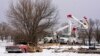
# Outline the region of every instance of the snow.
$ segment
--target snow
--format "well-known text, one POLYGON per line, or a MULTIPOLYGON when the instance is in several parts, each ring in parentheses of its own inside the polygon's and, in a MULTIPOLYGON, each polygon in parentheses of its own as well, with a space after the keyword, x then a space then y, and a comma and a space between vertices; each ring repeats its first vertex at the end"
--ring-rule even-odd
POLYGON ((40 53, 16 53, 18 54, 14 53, 0 53, 0 56, 100 56, 99 54, 81 54, 68 52, 64 53, 51 53, 50 51, 46 50, 44 52, 40 53))
MULTIPOLYGON (((0 56, 100 56, 100 54, 88 54, 80 53, 66 52, 55 53, 54 50, 55 49, 43 49, 43 52, 29 53, 7 53, 5 50, 5 46, 8 45, 12 45, 13 43, 12 42, 0 41, 0 56)), ((79 46, 50 46, 52 47, 49 46, 48 48, 68 48, 73 47, 74 48, 78 48, 79 46)), ((81 46, 82 47, 89 48, 86 46, 81 46)))

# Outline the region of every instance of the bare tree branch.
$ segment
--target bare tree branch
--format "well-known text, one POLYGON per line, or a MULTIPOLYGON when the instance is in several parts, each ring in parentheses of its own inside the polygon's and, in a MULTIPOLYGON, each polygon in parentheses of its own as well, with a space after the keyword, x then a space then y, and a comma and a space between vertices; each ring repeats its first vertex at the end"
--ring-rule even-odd
POLYGON ((37 35, 38 37, 40 33, 41 35, 44 31, 44 30, 49 28, 56 23, 55 19, 57 19, 57 12, 55 7, 53 6, 52 5, 50 0, 19 0, 19 2, 15 5, 12 4, 10 7, 9 11, 7 15, 8 16, 10 21, 15 28, 25 36, 31 40, 34 44, 36 44, 38 40, 37 35), (41 21, 44 20, 44 21, 42 24, 41 21))

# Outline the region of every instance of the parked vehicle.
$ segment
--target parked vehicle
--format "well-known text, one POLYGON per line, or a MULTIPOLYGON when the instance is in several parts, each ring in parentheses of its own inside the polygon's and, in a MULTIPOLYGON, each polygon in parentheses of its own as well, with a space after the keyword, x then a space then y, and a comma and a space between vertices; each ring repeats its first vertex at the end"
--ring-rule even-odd
POLYGON ((6 46, 6 49, 8 53, 16 53, 14 52, 18 53, 21 53, 23 51, 17 46, 6 46))
POLYGON ((28 52, 28 46, 26 45, 14 45, 10 46, 6 46, 6 51, 9 53, 24 53, 28 52))
POLYGON ((61 37, 59 40, 60 43, 63 44, 67 44, 67 43, 69 39, 66 37, 61 37))
POLYGON ((6 51, 9 53, 21 53, 34 52, 42 52, 42 48, 38 47, 31 46, 33 45, 31 44, 27 44, 23 43, 25 44, 18 44, 10 46, 6 46, 6 51))

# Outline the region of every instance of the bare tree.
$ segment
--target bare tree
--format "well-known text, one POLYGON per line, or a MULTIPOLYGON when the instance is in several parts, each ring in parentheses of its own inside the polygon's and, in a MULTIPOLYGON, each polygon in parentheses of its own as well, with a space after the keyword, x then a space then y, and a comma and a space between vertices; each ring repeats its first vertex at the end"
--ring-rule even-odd
POLYGON ((8 36, 10 36, 10 33, 12 29, 9 25, 10 24, 8 24, 4 22, 0 23, 0 37, 2 40, 7 39, 8 39, 8 36))
POLYGON ((27 39, 24 41, 28 41, 33 42, 34 46, 37 46, 38 38, 41 37, 40 35, 44 34, 45 30, 49 28, 54 25, 56 21, 55 19, 57 18, 57 13, 55 12, 57 12, 55 7, 53 5, 52 7, 51 0, 18 0, 18 3, 16 5, 12 4, 11 4, 10 8, 7 13, 8 13, 7 16, 8 16, 10 21, 12 24, 20 34, 20 36, 23 35, 21 36, 26 37, 22 39, 26 39, 25 38, 27 39))
POLYGON ((89 19, 89 27, 85 32, 85 36, 86 34, 88 38, 88 42, 90 46, 91 45, 91 41, 92 37, 94 34, 94 21, 91 19, 89 19))
POLYGON ((78 35, 79 33, 79 39, 82 39, 82 44, 85 44, 86 34, 85 29, 81 29, 83 28, 79 29, 78 35))
POLYGON ((95 36, 98 43, 100 42, 100 20, 98 19, 96 20, 95 21, 95 28, 96 26, 95 31, 95 36))

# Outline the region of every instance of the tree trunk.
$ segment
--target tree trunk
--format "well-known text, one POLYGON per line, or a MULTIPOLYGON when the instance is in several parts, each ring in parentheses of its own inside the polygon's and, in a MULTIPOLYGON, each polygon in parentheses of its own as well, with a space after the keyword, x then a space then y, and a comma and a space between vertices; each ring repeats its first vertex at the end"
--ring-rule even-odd
POLYGON ((89 46, 91 46, 91 37, 89 35, 88 39, 89 43, 88 41, 89 46))
POLYGON ((32 43, 32 46, 37 46, 38 39, 37 38, 34 34, 31 34, 30 36, 30 40, 29 38, 28 42, 32 43))

